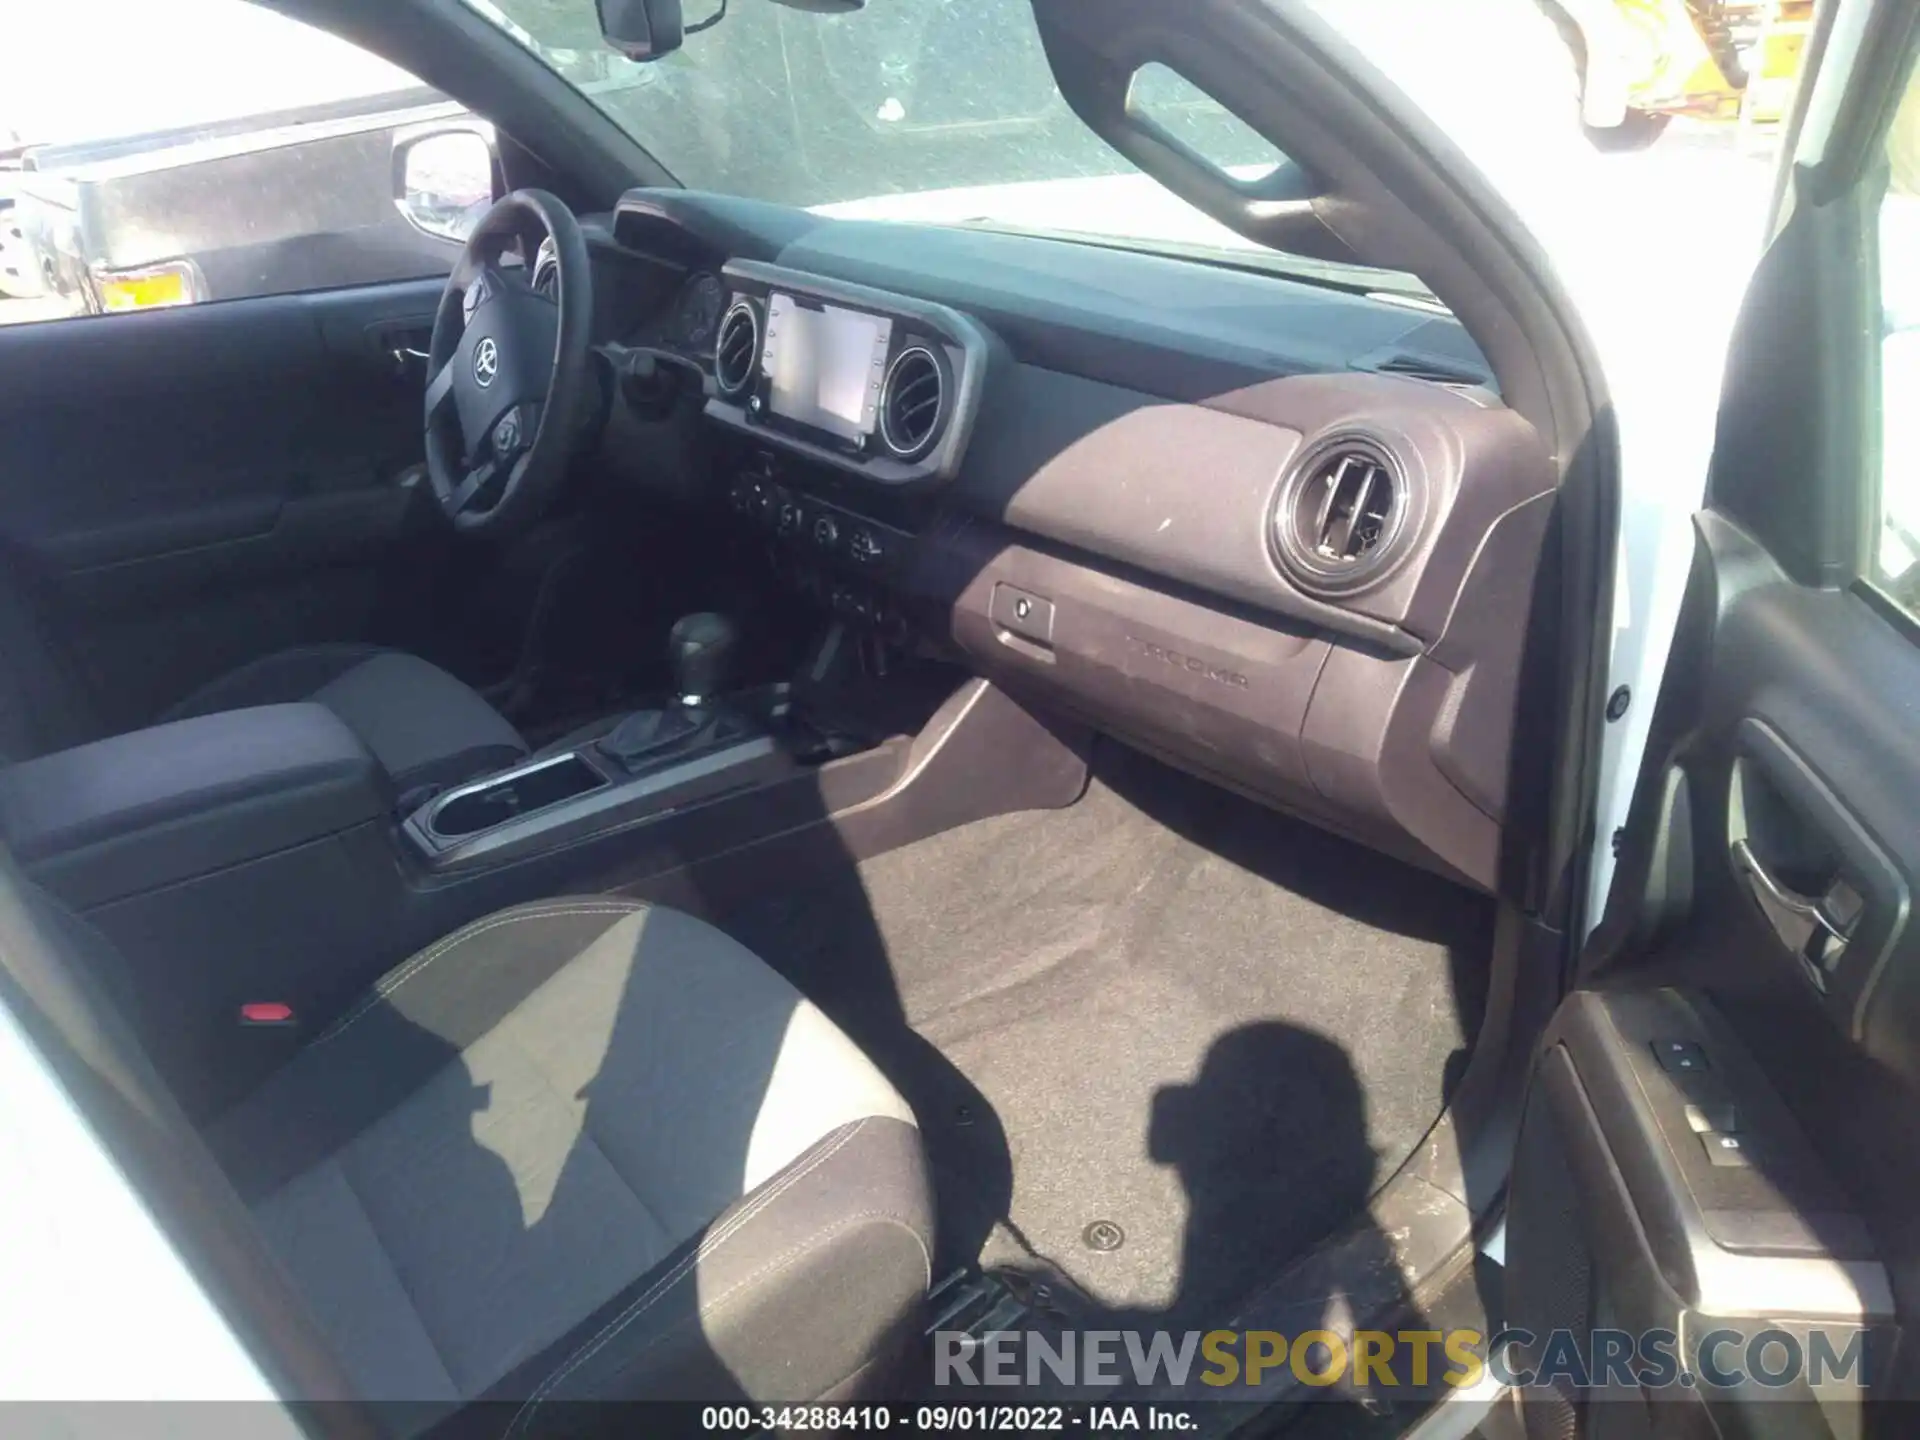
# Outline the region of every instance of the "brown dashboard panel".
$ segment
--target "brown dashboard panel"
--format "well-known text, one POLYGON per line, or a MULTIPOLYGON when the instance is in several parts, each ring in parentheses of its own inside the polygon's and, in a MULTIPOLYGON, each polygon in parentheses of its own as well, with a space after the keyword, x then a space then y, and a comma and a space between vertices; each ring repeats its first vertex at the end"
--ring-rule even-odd
POLYGON ((1264 611, 1332 630, 1406 655, 1437 642, 1482 540, 1504 513, 1553 488, 1554 470, 1532 426, 1493 399, 1402 377, 1356 374, 1288 376, 1190 405, 1025 364, 996 367, 961 471, 947 502, 983 518, 1264 611), (1320 585, 1288 568, 1276 554, 1273 520, 1298 470, 1344 438, 1367 447, 1392 470, 1402 511, 1378 568, 1359 586, 1320 585))
MULTIPOLYGON (((1036 544, 988 522, 950 518, 923 539, 910 587, 923 599, 942 594, 954 639, 979 671, 1013 691, 1038 695, 1115 735, 1416 863, 1489 891, 1496 888, 1521 625, 1461 640, 1472 661, 1456 673, 1431 656, 1391 655, 1309 627, 1234 611, 1036 544)), ((1514 519, 1515 536, 1537 538, 1543 502, 1514 519)))
MULTIPOLYGON (((984 674, 1046 696, 1106 730, 1378 847, 1488 891, 1497 889, 1517 696, 1538 563, 1552 506, 1551 466, 1529 426, 1495 404, 1378 377, 1302 377, 1226 398, 1235 414, 1205 406, 1121 405, 1085 432, 1027 435, 1026 479, 1012 477, 991 506, 976 461, 1008 466, 1021 446, 984 421, 962 495, 921 538, 908 588, 949 615, 952 638, 984 674), (1396 562, 1369 588, 1316 595, 1298 589, 1272 542, 1275 508, 1299 465, 1312 464, 1327 436, 1379 435, 1409 505, 1396 562)), ((1074 430, 1094 413, 1081 407, 1064 428, 1074 430)))
POLYGON ((1314 632, 1256 623, 1025 544, 997 526, 964 521, 941 528, 931 537, 958 592, 951 605, 953 638, 985 672, 1030 689, 1037 683, 1105 728, 1149 743, 1164 737, 1189 758, 1216 770, 1258 776, 1266 793, 1298 793, 1311 786, 1299 739, 1317 676, 1332 647, 1314 632))

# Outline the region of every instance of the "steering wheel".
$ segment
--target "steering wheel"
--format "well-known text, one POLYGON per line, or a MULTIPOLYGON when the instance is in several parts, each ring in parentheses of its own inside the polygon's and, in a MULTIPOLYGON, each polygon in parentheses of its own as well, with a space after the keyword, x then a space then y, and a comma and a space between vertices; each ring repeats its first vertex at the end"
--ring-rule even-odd
POLYGON ((593 309, 589 255, 578 223, 563 201, 541 190, 517 190, 498 200, 471 232, 439 302, 430 340, 425 404, 425 449, 428 475, 436 498, 458 531, 499 536, 534 523, 557 494, 574 449, 589 379, 589 338, 593 309), (531 263, 543 238, 551 238, 558 287, 552 298, 533 289, 531 263), (527 264, 503 267, 501 257, 516 243, 527 264))

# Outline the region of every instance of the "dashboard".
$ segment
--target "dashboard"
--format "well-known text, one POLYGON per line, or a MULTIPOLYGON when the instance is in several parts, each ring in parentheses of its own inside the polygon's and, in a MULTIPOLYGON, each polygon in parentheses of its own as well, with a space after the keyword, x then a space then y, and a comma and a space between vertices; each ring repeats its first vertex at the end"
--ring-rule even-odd
POLYGON ((596 224, 597 325, 609 335, 670 357, 701 382, 668 415, 610 425, 607 440, 642 476, 676 468, 675 489, 763 536, 778 570, 807 599, 898 644, 925 647, 1208 777, 1482 889, 1495 890, 1529 617, 1552 505, 1555 468, 1533 428, 1503 404, 1487 362, 1451 316, 1405 300, 1097 246, 986 230, 835 220, 761 203, 683 191, 635 190, 596 224))
POLYGON ((713 350, 720 321, 728 303, 728 291, 719 276, 709 271, 700 271, 691 275, 676 293, 666 333, 668 340, 690 355, 704 356, 713 350))

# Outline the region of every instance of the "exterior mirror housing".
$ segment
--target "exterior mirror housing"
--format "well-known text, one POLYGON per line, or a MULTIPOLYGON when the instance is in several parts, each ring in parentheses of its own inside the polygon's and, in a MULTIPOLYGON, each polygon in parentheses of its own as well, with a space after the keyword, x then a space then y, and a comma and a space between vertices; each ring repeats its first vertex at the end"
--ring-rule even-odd
POLYGON ((461 245, 501 193, 500 174, 491 129, 468 124, 455 127, 440 126, 397 136, 394 144, 393 177, 395 203, 401 214, 421 233, 461 245))
POLYGON ((601 33, 606 44, 626 58, 637 61, 655 60, 681 47, 685 33, 682 0, 596 0, 601 33))

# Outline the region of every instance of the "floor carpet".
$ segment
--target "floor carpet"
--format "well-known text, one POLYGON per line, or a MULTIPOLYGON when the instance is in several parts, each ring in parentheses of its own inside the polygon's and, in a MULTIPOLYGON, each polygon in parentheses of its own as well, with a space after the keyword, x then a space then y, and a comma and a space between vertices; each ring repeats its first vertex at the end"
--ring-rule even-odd
POLYGON ((1107 746, 1085 799, 1064 811, 1020 813, 977 823, 854 866, 822 856, 813 872, 720 920, 818 1001, 863 1044, 914 1105, 928 1140, 940 1205, 942 1263, 1037 1268, 1064 1276, 1097 1311, 1176 1328, 1221 1318, 1287 1262, 1351 1217, 1436 1120, 1483 1006, 1491 904, 1442 881, 1254 805, 1117 746, 1107 746))

